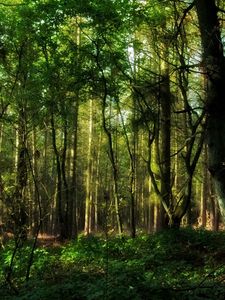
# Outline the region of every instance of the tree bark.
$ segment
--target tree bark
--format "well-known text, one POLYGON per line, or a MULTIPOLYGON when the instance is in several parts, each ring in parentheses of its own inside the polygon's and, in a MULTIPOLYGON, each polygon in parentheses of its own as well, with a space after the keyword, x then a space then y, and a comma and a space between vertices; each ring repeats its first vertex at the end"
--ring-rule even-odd
POLYGON ((202 63, 207 79, 207 97, 206 102, 207 124, 207 139, 209 154, 208 167, 213 179, 215 186, 220 208, 223 215, 225 218, 225 60, 223 50, 223 45, 221 39, 221 34, 219 21, 217 13, 218 11, 214 0, 197 0, 195 3, 201 36, 203 52, 203 59, 202 63))
POLYGON ((91 98, 90 102, 89 111, 89 126, 88 147, 87 160, 86 181, 86 189, 85 210, 85 222, 84 231, 86 235, 89 235, 91 231, 91 215, 92 207, 93 193, 92 189, 93 165, 92 149, 93 137, 93 101, 91 98))
MULTIPOLYGON (((138 139, 137 136, 137 127, 136 129, 133 125, 132 141, 130 141, 128 135, 125 124, 123 115, 121 111, 120 105, 121 104, 117 103, 117 106, 122 123, 123 131, 128 152, 130 161, 130 172, 129 181, 130 203, 130 225, 131 237, 135 239, 136 233, 136 158, 136 144, 138 139)), ((135 119, 135 103, 133 103, 134 107, 132 112, 133 116, 132 117, 134 121, 135 119)))
POLYGON ((60 160, 60 154, 57 147, 56 138, 56 131, 54 117, 53 111, 51 114, 51 120, 52 138, 52 142, 55 156, 56 160, 57 176, 57 226, 55 227, 59 227, 58 230, 59 228, 60 239, 64 240, 66 238, 65 225, 63 213, 62 192, 62 172, 60 160))
POLYGON ((71 236, 75 238, 76 239, 78 234, 77 213, 77 162, 77 157, 78 133, 78 124, 79 104, 79 100, 77 96, 76 99, 74 111, 74 120, 73 129, 74 133, 73 134, 73 146, 72 167, 72 195, 70 199, 69 206, 69 221, 73 226, 71 232, 71 236))
POLYGON ((63 186, 63 192, 65 207, 64 212, 65 210, 64 216, 65 236, 66 237, 68 238, 69 236, 71 239, 71 229, 72 225, 69 221, 69 208, 70 210, 69 203, 69 189, 67 177, 66 172, 67 165, 66 167, 67 154, 68 144, 67 146, 68 140, 68 122, 66 118, 66 116, 64 116, 63 135, 63 145, 61 163, 62 182, 63 186))
MULTIPOLYGON (((161 142, 160 149, 161 147, 160 156, 160 162, 161 184, 161 194, 163 199, 162 204, 165 203, 168 208, 173 212, 171 197, 171 180, 170 176, 171 170, 171 158, 170 160, 171 152, 171 95, 170 88, 169 75, 168 70, 165 70, 165 74, 163 77, 163 81, 160 87, 160 91, 161 119, 160 130, 161 128, 161 142)), ((167 228, 168 224, 168 217, 164 208, 164 205, 161 205, 162 215, 162 221, 161 219, 162 225, 161 223, 162 228, 167 228)), ((172 220, 169 221, 172 222, 172 220)))

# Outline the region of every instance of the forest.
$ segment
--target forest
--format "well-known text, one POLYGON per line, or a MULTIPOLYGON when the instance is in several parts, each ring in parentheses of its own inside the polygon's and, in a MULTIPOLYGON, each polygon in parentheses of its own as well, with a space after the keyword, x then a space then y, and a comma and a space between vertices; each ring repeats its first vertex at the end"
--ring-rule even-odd
POLYGON ((225 299, 225 289, 225 163, 225 4, 223 0, 48 0, 1 0, 0 6, 0 299, 66 299, 83 300, 104 299, 108 300, 139 299, 225 299))

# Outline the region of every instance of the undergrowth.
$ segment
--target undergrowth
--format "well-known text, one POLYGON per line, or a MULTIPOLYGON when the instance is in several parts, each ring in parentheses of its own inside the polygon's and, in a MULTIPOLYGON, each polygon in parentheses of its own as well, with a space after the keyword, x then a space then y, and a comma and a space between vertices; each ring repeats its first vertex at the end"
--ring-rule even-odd
POLYGON ((96 300, 100 299, 115 300, 129 299, 133 300, 146 299, 154 300, 185 299, 195 300, 206 299, 225 299, 225 232, 213 232, 202 230, 182 229, 178 231, 170 230, 151 235, 143 235, 133 239, 126 237, 111 237, 107 240, 102 237, 88 237, 80 236, 77 241, 73 241, 57 247, 46 247, 44 244, 36 249, 30 275, 30 280, 26 281, 26 272, 32 245, 29 242, 18 249, 14 262, 11 277, 11 285, 6 280, 14 247, 13 241, 9 242, 0 253, 0 299, 5 300, 11 299, 26 300, 49 300, 53 299, 74 300, 96 300))

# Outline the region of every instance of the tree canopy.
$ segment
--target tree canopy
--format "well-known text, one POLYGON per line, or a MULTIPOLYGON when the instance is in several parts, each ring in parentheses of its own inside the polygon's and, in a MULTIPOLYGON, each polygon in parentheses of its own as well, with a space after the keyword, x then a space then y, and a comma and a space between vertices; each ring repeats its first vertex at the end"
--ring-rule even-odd
POLYGON ((224 24, 223 20, 224 4, 219 1, 194 1, 190 4, 186 1, 130 1, 126 0, 108 1, 24 1, 1 1, 0 44, 0 91, 1 95, 0 124, 1 192, 1 220, 8 230, 30 234, 38 231, 59 235, 63 238, 70 238, 83 230, 88 234, 93 231, 117 230, 120 234, 129 230, 134 237, 139 229, 149 232, 165 227, 178 227, 185 224, 218 227, 220 223, 216 197, 218 197, 222 214, 224 210, 223 160, 224 55, 223 38, 224 24), (209 158, 208 168, 206 162, 209 158))

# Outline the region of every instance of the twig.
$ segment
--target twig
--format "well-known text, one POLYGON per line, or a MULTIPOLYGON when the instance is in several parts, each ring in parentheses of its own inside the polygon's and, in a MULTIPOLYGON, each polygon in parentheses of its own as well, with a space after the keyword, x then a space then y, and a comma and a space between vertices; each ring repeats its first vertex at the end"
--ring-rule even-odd
POLYGON ((174 38, 178 38, 176 37, 178 36, 181 29, 182 25, 184 21, 184 20, 189 12, 194 6, 195 4, 195 0, 185 9, 184 9, 182 18, 181 19, 179 25, 178 23, 177 31, 175 33, 174 38))
POLYGON ((217 7, 217 11, 220 12, 225 13, 225 10, 221 8, 217 7))

